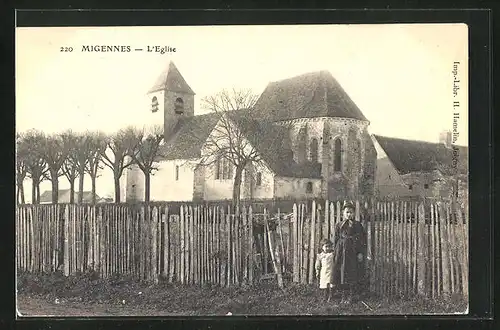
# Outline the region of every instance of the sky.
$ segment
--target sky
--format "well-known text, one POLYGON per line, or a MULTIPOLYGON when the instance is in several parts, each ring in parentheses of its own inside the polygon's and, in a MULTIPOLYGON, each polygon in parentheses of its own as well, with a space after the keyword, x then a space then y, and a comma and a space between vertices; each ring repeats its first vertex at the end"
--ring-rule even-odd
MULTIPOLYGON (((468 30, 465 24, 392 24, 388 25, 314 25, 258 26, 134 27, 72 27, 16 28, 16 130, 21 132, 34 128, 50 133, 71 129, 76 131, 97 130, 111 133, 123 127, 142 123, 150 108, 150 99, 146 93, 153 85, 157 77, 172 60, 195 93, 195 114, 203 113, 200 100, 225 88, 248 88, 260 95, 268 83, 313 71, 329 70, 370 121, 369 133, 395 137, 437 142, 440 131, 453 129, 453 112, 459 112, 457 145, 468 145, 468 85, 468 30), (117 45, 130 46, 132 51, 127 53, 107 52, 82 52, 83 45, 117 45), (133 50, 157 45, 175 47, 176 53, 159 53, 133 50), (458 93, 453 95, 453 62, 459 62, 457 67, 458 93), (72 52, 61 52, 61 47, 72 47, 72 52), (460 101, 460 107, 453 109, 453 101, 460 101)), ((110 170, 105 169, 97 183, 97 193, 101 196, 113 195, 113 182, 110 170)), ((31 191, 29 181, 25 189, 26 198, 30 201, 31 191)), ((70 185, 61 177, 60 189, 67 189, 70 185)), ((41 184, 41 191, 51 189, 49 181, 41 184)), ((90 179, 86 178, 85 188, 90 190, 90 179)))

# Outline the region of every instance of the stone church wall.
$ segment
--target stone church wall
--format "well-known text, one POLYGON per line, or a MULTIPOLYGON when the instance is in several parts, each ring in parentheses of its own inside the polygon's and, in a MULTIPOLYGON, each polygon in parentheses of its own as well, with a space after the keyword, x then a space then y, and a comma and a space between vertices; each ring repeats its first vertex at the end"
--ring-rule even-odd
POLYGON ((307 198, 316 198, 321 197, 321 179, 296 178, 280 177, 275 177, 274 194, 275 198, 296 198, 300 199, 307 198), (311 192, 307 192, 307 187, 308 183, 312 184, 312 188, 311 192))
POLYGON ((312 148, 311 143, 314 139, 318 142, 317 155, 318 162, 322 164, 322 171, 323 183, 321 189, 321 197, 327 197, 332 194, 337 197, 342 194, 346 197, 355 198, 362 195, 374 195, 374 181, 376 162, 376 154, 367 131, 368 122, 352 119, 323 117, 325 118, 308 118, 298 119, 281 123, 290 127, 290 137, 296 161, 304 161, 304 156, 307 161, 312 161, 312 148), (341 144, 341 171, 334 171, 335 140, 340 138, 341 144))

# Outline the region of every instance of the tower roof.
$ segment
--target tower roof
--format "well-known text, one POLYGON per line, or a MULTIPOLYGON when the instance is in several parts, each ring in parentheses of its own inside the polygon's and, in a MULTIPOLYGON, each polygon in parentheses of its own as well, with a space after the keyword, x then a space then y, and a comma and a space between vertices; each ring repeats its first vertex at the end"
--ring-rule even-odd
POLYGON ((328 71, 320 71, 316 72, 312 72, 275 82, 270 82, 256 103, 255 108, 256 116, 276 121, 300 118, 323 117, 340 117, 349 118, 367 121, 367 119, 338 82, 328 71))
POLYGON ((152 88, 147 92, 149 93, 158 92, 156 91, 166 90, 194 95, 196 95, 187 83, 173 62, 174 61, 169 61, 166 69, 160 74, 152 88))

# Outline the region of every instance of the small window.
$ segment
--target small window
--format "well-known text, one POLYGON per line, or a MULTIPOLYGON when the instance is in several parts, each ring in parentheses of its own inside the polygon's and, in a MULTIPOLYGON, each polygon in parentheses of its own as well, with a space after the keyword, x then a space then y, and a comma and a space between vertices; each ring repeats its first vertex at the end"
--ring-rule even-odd
POLYGON ((340 139, 341 138, 337 138, 334 143, 334 171, 337 172, 341 171, 342 169, 342 143, 340 139))
POLYGON ((306 192, 308 193, 312 193, 313 191, 313 186, 312 182, 307 182, 306 187, 306 192))
POLYGON ((428 189, 429 188, 429 184, 424 184, 424 189, 428 189))
POLYGON ((174 105, 175 107, 175 113, 178 114, 183 114, 184 112, 184 103, 182 99, 183 98, 177 98, 174 105))
POLYGON ((152 103, 151 107, 152 106, 151 110, 153 113, 157 112, 159 108, 159 104, 156 96, 155 95, 152 99, 152 103))
POLYGON ((178 181, 179 179, 179 167, 180 166, 176 165, 175 170, 175 180, 178 181))
POLYGON ((257 186, 261 186, 262 182, 262 173, 260 172, 259 171, 256 175, 256 184, 257 186))
POLYGON ((413 185, 411 184, 408 186, 409 190, 412 190, 413 189, 413 185))
POLYGON ((310 150, 311 160, 313 163, 318 163, 318 142, 316 138, 312 139, 310 146, 310 150))

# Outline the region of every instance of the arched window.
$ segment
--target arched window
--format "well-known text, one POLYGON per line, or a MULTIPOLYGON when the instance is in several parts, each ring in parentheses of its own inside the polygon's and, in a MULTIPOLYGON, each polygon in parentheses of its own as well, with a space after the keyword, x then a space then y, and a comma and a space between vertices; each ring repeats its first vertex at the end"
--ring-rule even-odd
POLYGON ((318 163, 318 143, 317 139, 313 138, 311 142, 310 147, 311 161, 314 163, 318 163))
POLYGON ((155 95, 152 99, 151 111, 154 113, 158 111, 159 107, 159 104, 156 96, 155 95))
POLYGON ((301 127, 298 134, 297 143, 297 159, 299 163, 304 163, 307 159, 307 153, 306 149, 307 143, 306 137, 307 135, 307 131, 306 127, 301 127))
POLYGON ((312 182, 307 182, 306 187, 306 193, 312 193, 313 191, 313 186, 312 182))
POLYGON ((215 164, 215 179, 218 180, 226 180, 233 179, 233 165, 228 159, 219 156, 216 161, 215 164))
POLYGON ((342 170, 342 143, 340 138, 338 138, 335 140, 334 147, 334 171, 338 171, 337 172, 342 170))
POLYGON ((176 165, 175 170, 175 180, 178 181, 179 179, 179 165, 176 165))
POLYGON ((174 108, 175 106, 175 113, 178 114, 183 114, 184 112, 184 103, 182 99, 180 97, 175 100, 174 108))

